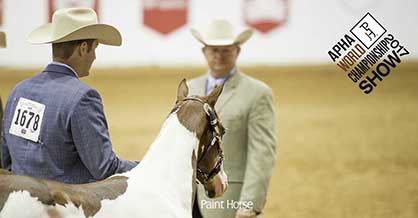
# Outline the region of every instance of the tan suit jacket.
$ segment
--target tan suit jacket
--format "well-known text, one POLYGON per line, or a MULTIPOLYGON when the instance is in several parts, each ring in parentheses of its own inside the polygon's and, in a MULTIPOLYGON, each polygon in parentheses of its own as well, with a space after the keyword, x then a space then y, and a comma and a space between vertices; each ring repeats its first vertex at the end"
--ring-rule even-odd
MULTIPOLYGON (((218 203, 212 202, 211 205, 207 202, 213 200, 206 197, 203 189, 199 184, 198 193, 198 200, 202 214, 206 218, 216 217, 217 218, 235 218, 237 201, 246 202, 252 201, 254 211, 261 212, 265 204, 269 183, 276 157, 276 122, 274 109, 272 92, 270 88, 262 82, 237 71, 231 78, 225 82, 224 89, 215 106, 217 112, 223 125, 228 129, 224 136, 223 141, 225 157, 224 168, 227 174, 229 181, 229 186, 223 197, 215 199, 218 203)), ((205 96, 207 78, 207 74, 189 81, 189 95, 205 96)))

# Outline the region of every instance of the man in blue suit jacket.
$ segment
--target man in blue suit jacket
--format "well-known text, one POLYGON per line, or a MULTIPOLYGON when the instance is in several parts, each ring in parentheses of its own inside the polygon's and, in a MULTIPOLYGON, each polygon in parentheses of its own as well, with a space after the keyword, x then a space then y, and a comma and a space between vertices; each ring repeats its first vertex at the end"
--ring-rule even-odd
MULTIPOLYGON (((5 48, 6 46, 6 36, 5 32, 0 31, 0 48, 5 48)), ((1 120, 2 122, 3 112, 3 106, 1 96, 0 97, 0 138, 2 134, 1 128, 2 130, 2 124, 1 120)), ((1 150, 2 144, 1 139, 0 141, 0 154, 1 154, 1 150)), ((0 169, 1 167, 1 155, 0 156, 0 169)))
POLYGON ((2 159, 3 167, 17 174, 45 178, 67 183, 86 183, 104 179, 114 174, 128 171, 137 165, 136 162, 121 160, 113 152, 101 98, 98 92, 80 81, 79 77, 87 76, 95 57, 95 49, 99 43, 111 45, 121 45, 121 34, 112 26, 97 23, 97 16, 92 9, 72 9, 62 9, 55 12, 52 23, 38 28, 31 33, 29 41, 33 43, 52 43, 53 61, 39 74, 16 85, 9 95, 4 113, 3 128, 3 150, 2 159))

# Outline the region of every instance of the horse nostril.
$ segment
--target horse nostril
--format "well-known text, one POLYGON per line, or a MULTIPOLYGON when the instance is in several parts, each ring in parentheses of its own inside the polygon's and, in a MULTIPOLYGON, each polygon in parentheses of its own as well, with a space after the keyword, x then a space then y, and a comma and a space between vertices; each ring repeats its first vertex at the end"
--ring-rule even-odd
POLYGON ((217 193, 213 190, 208 190, 210 191, 206 191, 208 197, 210 198, 214 198, 216 194, 217 193))

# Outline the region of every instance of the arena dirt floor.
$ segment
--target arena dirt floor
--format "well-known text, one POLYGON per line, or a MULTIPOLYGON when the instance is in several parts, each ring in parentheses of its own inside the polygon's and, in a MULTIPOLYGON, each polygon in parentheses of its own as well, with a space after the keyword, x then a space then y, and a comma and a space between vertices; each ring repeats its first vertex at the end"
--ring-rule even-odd
MULTIPOLYGON (((418 218, 418 62, 402 63, 381 81, 371 94, 366 95, 339 69, 335 66, 244 67, 243 71, 265 82, 273 88, 279 131, 278 158, 271 183, 264 218, 351 218, 355 217, 370 218, 418 218)), ((93 70, 90 77, 82 80, 99 90, 102 95, 114 148, 120 157, 133 160, 140 160, 157 134, 163 121, 172 107, 175 100, 177 85, 182 78, 191 78, 206 70, 202 68, 172 68, 146 67, 131 69, 101 69, 93 70)), ((4 100, 15 83, 34 74, 39 70, 18 70, 0 67, 0 92, 4 100)))

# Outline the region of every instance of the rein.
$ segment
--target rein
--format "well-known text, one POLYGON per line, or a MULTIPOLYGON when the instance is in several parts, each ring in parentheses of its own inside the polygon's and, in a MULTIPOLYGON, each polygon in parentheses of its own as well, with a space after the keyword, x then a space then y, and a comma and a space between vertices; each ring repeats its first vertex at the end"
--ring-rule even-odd
MULTIPOLYGON (((200 99, 196 97, 190 96, 192 97, 187 97, 181 100, 184 101, 197 101, 203 104, 203 108, 209 119, 210 123, 211 131, 211 135, 210 144, 205 146, 200 156, 197 161, 197 165, 198 165, 205 156, 210 149, 217 143, 219 144, 222 143, 222 135, 217 124, 218 124, 218 120, 216 115, 212 107, 207 103, 200 99)), ((197 179, 198 177, 197 183, 201 182, 202 184, 206 184, 212 180, 221 170, 223 163, 224 155, 221 149, 217 146, 218 158, 217 163, 213 169, 208 173, 203 171, 197 166, 197 179)), ((180 109, 180 105, 174 108, 171 113, 176 112, 180 109)))

